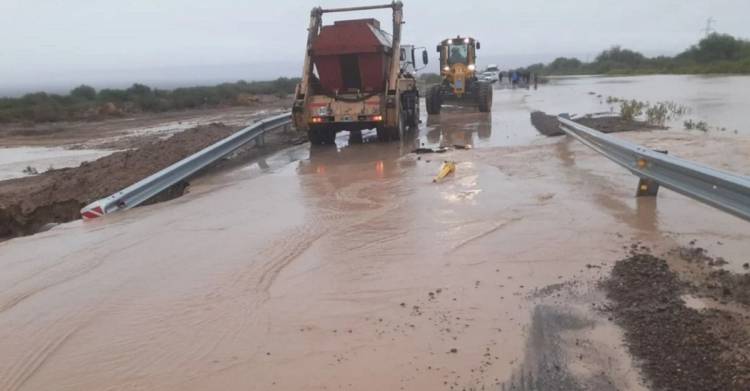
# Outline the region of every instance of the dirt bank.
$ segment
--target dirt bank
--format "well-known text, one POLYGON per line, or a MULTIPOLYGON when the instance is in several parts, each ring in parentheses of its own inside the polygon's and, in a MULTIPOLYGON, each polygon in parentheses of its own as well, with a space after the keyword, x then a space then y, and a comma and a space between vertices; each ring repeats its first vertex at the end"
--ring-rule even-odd
MULTIPOLYGON (((0 181, 0 239, 35 233, 47 224, 67 222, 80 218, 79 209, 89 203, 109 195, 231 134, 240 128, 217 123, 185 130, 167 139, 148 143, 136 149, 114 153, 92 162, 83 163, 79 167, 53 170, 31 177, 0 181)), ((266 136, 266 145, 251 152, 246 151, 242 156, 251 158, 260 153, 267 153, 299 141, 299 135, 295 132, 274 131, 266 136)), ((166 199, 181 195, 187 184, 181 184, 166 193, 166 199)))
MULTIPOLYGON (((643 373, 654 389, 663 390, 699 391, 712 390, 746 390, 750 388, 750 347, 748 335, 750 320, 745 311, 735 312, 726 308, 712 307, 697 308, 686 304, 685 294, 698 293, 703 289, 692 281, 681 278, 665 259, 655 257, 647 252, 632 252, 629 257, 616 263, 610 278, 603 285, 612 304, 611 313, 615 321, 624 328, 628 346, 632 354, 640 360, 643 373)), ((722 299, 727 303, 734 300, 733 292, 739 288, 732 278, 726 284, 722 278, 713 281, 719 292, 726 292, 722 299)), ((701 261, 707 259, 702 251, 687 252, 697 254, 701 261)), ((693 262, 696 254, 683 259, 693 262)))
MULTIPOLYGON (((606 133, 624 132, 648 129, 660 129, 642 121, 632 120, 628 120, 618 116, 606 116, 600 117, 586 116, 573 120, 583 125, 606 133)), ((559 128, 559 123, 556 116, 549 115, 541 111, 533 111, 530 116, 532 125, 542 134, 549 137, 565 135, 559 128)))

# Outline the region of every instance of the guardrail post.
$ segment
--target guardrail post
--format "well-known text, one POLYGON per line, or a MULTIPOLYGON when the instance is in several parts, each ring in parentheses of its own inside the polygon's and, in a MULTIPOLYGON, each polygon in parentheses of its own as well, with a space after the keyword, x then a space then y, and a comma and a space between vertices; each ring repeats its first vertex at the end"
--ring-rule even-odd
MULTIPOLYGON (((657 196, 659 188, 659 184, 651 179, 640 177, 636 194, 636 197, 653 197, 657 196)), ((639 168, 647 168, 650 162, 643 158, 639 158, 637 162, 639 168)), ((653 150, 658 153, 668 154, 668 150, 653 150)))
POLYGON ((659 184, 649 179, 639 178, 638 188, 636 193, 636 197, 656 197, 659 189, 659 184))
POLYGON ((265 144, 265 138, 264 140, 266 124, 261 124, 260 126, 263 130, 263 131, 260 135, 256 137, 255 142, 256 147, 263 147, 265 144))

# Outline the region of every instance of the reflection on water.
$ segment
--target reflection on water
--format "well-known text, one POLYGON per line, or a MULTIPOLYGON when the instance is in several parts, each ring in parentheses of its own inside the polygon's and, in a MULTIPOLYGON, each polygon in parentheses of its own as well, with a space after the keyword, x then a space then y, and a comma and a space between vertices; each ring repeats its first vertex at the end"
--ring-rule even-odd
POLYGON ((577 190, 583 194, 590 194, 592 201, 602 208, 609 211, 617 220, 646 235, 656 234, 660 233, 659 224, 659 215, 657 205, 657 197, 635 197, 637 177, 633 176, 632 185, 633 196, 635 200, 634 208, 620 196, 622 192, 620 187, 629 185, 597 173, 585 167, 576 164, 575 153, 571 148, 571 143, 575 142, 571 138, 565 137, 555 144, 555 154, 560 162, 561 172, 567 182, 574 184, 577 190))
POLYGON ((426 121, 426 126, 424 136, 427 142, 431 146, 438 146, 469 145, 474 146, 488 141, 492 135, 492 118, 490 113, 464 112, 456 110, 445 112, 437 116, 429 116, 426 121))
POLYGON ((409 162, 398 159, 412 151, 415 137, 415 133, 409 133, 402 141, 385 143, 377 141, 375 135, 366 134, 360 137, 355 137, 355 142, 350 141, 351 135, 342 134, 341 140, 337 140, 337 146, 310 146, 309 160, 300 162, 298 170, 299 174, 323 174, 330 175, 337 172, 346 173, 347 177, 341 179, 350 180, 371 179, 395 176, 394 170, 409 162), (358 170, 351 170, 351 166, 358 166, 358 170))

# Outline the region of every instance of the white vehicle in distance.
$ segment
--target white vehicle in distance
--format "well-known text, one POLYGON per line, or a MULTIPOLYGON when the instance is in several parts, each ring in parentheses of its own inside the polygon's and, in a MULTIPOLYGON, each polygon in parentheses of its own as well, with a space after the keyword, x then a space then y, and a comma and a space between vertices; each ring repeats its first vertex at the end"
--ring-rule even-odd
POLYGON ((491 64, 479 75, 480 80, 485 80, 494 83, 499 81, 500 71, 497 65, 491 64))

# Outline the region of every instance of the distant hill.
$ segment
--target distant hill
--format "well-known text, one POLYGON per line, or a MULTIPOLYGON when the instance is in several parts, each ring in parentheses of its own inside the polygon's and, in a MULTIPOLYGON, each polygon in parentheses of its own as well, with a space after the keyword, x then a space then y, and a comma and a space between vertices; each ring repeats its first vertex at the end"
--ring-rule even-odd
POLYGON ((65 94, 78 85, 85 84, 98 89, 125 89, 135 83, 145 84, 157 89, 171 89, 203 85, 217 85, 225 82, 239 80, 256 81, 271 80, 278 77, 299 77, 302 70, 302 64, 294 61, 282 62, 275 62, 258 59, 258 62, 219 65, 213 64, 141 68, 56 70, 39 75, 35 78, 21 77, 21 72, 16 78, 12 75, 0 82, 0 97, 19 97, 27 93, 42 91, 57 94, 65 94))
POLYGON ((544 75, 610 74, 750 74, 750 41, 734 37, 730 35, 714 33, 706 37, 683 52, 671 57, 667 56, 647 57, 638 52, 616 46, 603 51, 591 62, 584 62, 574 57, 559 57, 547 64, 539 63, 525 67, 525 70, 544 75))

